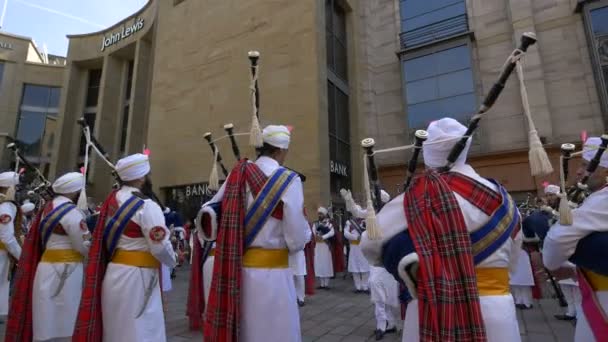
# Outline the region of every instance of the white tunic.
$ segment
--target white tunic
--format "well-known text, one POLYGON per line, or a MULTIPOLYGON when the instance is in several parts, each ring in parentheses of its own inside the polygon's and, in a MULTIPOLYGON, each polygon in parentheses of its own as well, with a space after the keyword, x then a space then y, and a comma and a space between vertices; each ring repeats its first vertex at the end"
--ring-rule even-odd
MULTIPOLYGON (((36 270, 32 294, 33 328, 34 340, 39 341, 72 336, 77 316, 82 290, 83 262, 55 263, 40 262, 36 270), (56 292, 60 283, 60 277, 66 269, 68 276, 60 293, 55 298, 51 298, 56 292)), ((59 222, 67 235, 51 234, 46 245, 46 250, 74 250, 78 252, 85 258, 88 253, 88 249, 84 242, 84 236, 89 234, 84 215, 81 211, 75 208, 68 212, 59 222)), ((53 208, 57 208, 60 204, 72 201, 63 196, 57 196, 53 201, 53 208)))
MULTIPOLYGON (((265 342, 270 340, 277 341, 301 341, 300 321, 292 270, 288 268, 280 269, 243 268, 242 275, 241 308, 241 321, 240 341, 247 342, 265 342)), ((296 176, 281 198, 283 205, 283 219, 280 221, 273 217, 270 217, 252 243, 251 247, 259 247, 267 249, 288 249, 291 253, 303 250, 310 233, 309 225, 304 215, 304 201, 302 184, 300 178, 296 176)), ((254 162, 268 177, 280 167, 276 160, 266 157, 260 157, 254 162)), ((224 184, 210 202, 220 202, 224 195, 224 184)), ((249 192, 248 197, 248 208, 253 202, 253 198, 249 192)))
MULTIPOLYGON (((149 268, 142 268, 113 263, 109 263, 107 268, 102 287, 103 341, 108 342, 159 342, 166 341, 164 316, 160 288, 158 280, 160 270, 149 268), (144 304, 144 292, 154 278, 157 280, 151 295, 142 315, 137 317, 144 304)), ((143 238, 132 238, 122 235, 119 240, 117 249, 149 252, 161 262, 170 267, 174 267, 176 262, 172 246, 170 242, 170 233, 166 227, 163 213, 160 206, 148 198, 131 220, 142 228, 143 238), (149 232, 156 227, 161 227, 166 233, 163 241, 153 241, 149 232)), ((124 186, 117 193, 116 197, 119 206, 131 197, 133 192, 138 192, 135 188, 124 186)))
MULTIPOLYGON (((486 334, 489 342, 512 342, 521 340, 512 294, 506 295, 481 296, 480 301, 482 313, 486 329, 486 334)), ((395 235, 407 229, 407 223, 403 206, 403 193, 383 207, 382 211, 377 214, 377 221, 383 233, 382 240, 369 240, 366 233, 363 234, 361 247, 368 260, 375 265, 381 265, 382 244, 395 235)), ((482 268, 509 268, 512 263, 516 263, 517 253, 521 246, 521 232, 514 239, 508 239, 500 248, 478 265, 475 267, 482 268)), ((463 215, 466 226, 469 232, 475 231, 489 221, 489 217, 458 194, 454 193, 463 215)), ((404 328, 403 341, 419 341, 418 303, 416 299, 408 304, 404 328)), ((498 191, 495 185, 478 175, 468 164, 453 166, 452 171, 461 173, 482 183, 491 189, 498 191)))
MULTIPOLYGON (((370 272, 370 267, 368 262, 361 250, 360 245, 356 245, 351 243, 350 248, 350 252, 348 262, 348 271, 352 273, 365 273, 370 272)), ((360 241, 360 233, 353 227, 351 227, 351 223, 348 219, 345 225, 344 234, 346 238, 350 241, 360 241)))
POLYGON ((10 283, 8 279, 10 271, 10 256, 17 260, 20 258, 21 252, 21 248, 15 237, 15 229, 14 224, 17 211, 17 208, 13 202, 4 202, 0 204, 0 239, 6 248, 0 250, 0 315, 8 316, 9 296, 10 283))
POLYGON ((534 279, 531 265, 529 256, 524 250, 520 248, 518 252, 519 256, 518 255, 517 262, 510 270, 510 285, 519 286, 534 286, 534 279))
POLYGON ((335 235, 335 232, 333 226, 329 221, 330 220, 325 220, 324 225, 330 228, 330 231, 324 235, 321 235, 321 232, 317 230, 318 222, 314 222, 313 229, 315 236, 320 237, 324 242, 317 241, 315 248, 314 266, 315 272, 315 277, 333 277, 334 275, 332 254, 330 248, 330 246, 327 242, 327 240, 335 235))
MULTIPOLYGON (((603 232, 608 231, 608 188, 605 188, 590 195, 586 200, 581 207, 572 211, 573 224, 570 226, 564 226, 558 223, 551 227, 544 241, 543 250, 543 261, 546 267, 550 270, 554 270, 564 266, 568 266, 567 260, 574 254, 577 245, 580 240, 589 234, 595 232, 603 232)), ((595 341, 586 319, 584 312, 576 317, 578 318, 575 333, 575 341, 580 342, 595 341)), ((596 295, 601 306, 608 315, 608 291, 597 291, 596 295)))

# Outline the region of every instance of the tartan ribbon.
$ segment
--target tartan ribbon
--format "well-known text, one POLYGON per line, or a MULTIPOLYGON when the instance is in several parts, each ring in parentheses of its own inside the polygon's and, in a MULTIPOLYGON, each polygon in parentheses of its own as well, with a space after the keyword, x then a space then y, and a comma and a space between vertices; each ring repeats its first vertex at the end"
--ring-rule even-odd
MULTIPOLYGON (((40 224, 41 238, 41 242, 44 249, 53 231, 59 224, 61 219, 67 215, 70 211, 76 207, 73 203, 69 202, 65 202, 52 209, 44 218, 40 224)), ((52 205, 52 202, 48 204, 52 205)))
POLYGON ((101 299, 102 285, 106 270, 110 257, 104 247, 103 238, 104 231, 108 218, 113 216, 118 208, 118 203, 116 199, 116 195, 117 191, 113 191, 104 202, 101 208, 96 227, 93 234, 89 252, 88 261, 84 274, 84 282, 81 300, 73 335, 72 342, 103 342, 103 336, 102 304, 101 299))
POLYGON ((269 178, 257 166, 243 158, 232 170, 225 182, 225 190, 222 202, 222 213, 218 229, 212 283, 205 314, 204 333, 204 339, 208 342, 230 342, 239 340, 240 326, 240 301, 242 261, 244 249, 245 221, 245 206, 247 202, 247 185, 255 198, 269 178))
POLYGON ((423 176, 416 178, 404 196, 404 208, 408 225, 408 230, 419 258, 418 304, 420 341, 487 341, 485 327, 481 312, 471 242, 459 204, 448 184, 435 170, 427 170, 423 176))
POLYGON ((22 251, 19 263, 13 282, 13 289, 10 298, 9 311, 5 336, 5 342, 27 342, 32 341, 33 337, 32 306, 32 293, 36 270, 40 259, 43 252, 41 243, 40 224, 42 217, 42 209, 36 216, 23 244, 22 251))

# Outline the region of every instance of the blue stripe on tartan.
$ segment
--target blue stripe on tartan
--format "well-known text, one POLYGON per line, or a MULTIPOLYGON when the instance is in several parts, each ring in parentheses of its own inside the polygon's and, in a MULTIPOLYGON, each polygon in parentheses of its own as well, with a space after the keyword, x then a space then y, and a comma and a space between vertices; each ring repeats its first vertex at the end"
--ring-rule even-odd
MULTIPOLYGON (((474 233, 476 233, 482 229, 488 233, 492 230, 487 227, 494 228, 503 220, 510 220, 508 228, 496 239, 488 246, 474 256, 474 262, 476 265, 480 263, 501 247, 510 236, 517 223, 519 222, 519 214, 513 203, 503 187, 499 187, 503 198, 503 203, 499 210, 504 213, 498 216, 498 212, 494 215, 490 221, 479 230, 474 233), (512 206, 513 214, 511 217, 507 216, 512 206)), ((472 233, 471 235, 472 243, 474 243, 473 238, 472 233)), ((484 237, 481 235, 480 239, 484 237)))
MULTIPOLYGON (((268 206, 264 210, 258 221, 251 230, 249 234, 245 237, 245 248, 249 247, 272 213, 272 212, 280 200, 284 192, 296 175, 296 173, 291 171, 286 180, 283 182, 268 206)), ((264 187, 258 197, 261 203, 266 195, 271 191, 274 186, 274 182, 287 170, 282 168, 278 170, 275 174, 281 173, 276 178, 273 176, 267 185, 270 185, 264 187)), ((245 227, 248 227, 249 220, 245 219, 245 227)), ((248 213, 249 214, 251 211, 252 215, 246 215, 250 218, 254 213, 251 209, 248 213)))
POLYGON ((115 249, 119 239, 130 220, 144 203, 145 202, 134 195, 123 204, 112 218, 104 231, 104 241, 107 247, 109 255, 113 255, 115 249), (125 215, 121 214, 128 208, 128 210, 125 215), (112 237, 111 241, 106 241, 110 236, 112 237), (134 204, 131 204, 135 201, 138 201, 134 204))
POLYGON ((59 223, 60 220, 71 210, 76 207, 75 205, 70 202, 65 202, 60 205, 52 210, 43 220, 41 223, 42 231, 42 246, 45 247, 52 232, 59 223), (50 218, 53 220, 49 223, 50 218))

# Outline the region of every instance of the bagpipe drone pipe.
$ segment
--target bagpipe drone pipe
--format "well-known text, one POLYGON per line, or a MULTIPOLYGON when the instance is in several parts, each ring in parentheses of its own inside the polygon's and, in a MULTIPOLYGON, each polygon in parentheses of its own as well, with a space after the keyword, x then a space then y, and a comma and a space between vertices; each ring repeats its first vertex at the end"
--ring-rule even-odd
MULTIPOLYGON (((252 128, 250 133, 234 133, 235 126, 231 123, 224 125, 225 136, 213 140, 213 136, 211 132, 206 132, 203 136, 210 148, 213 155, 213 167, 209 179, 209 189, 214 192, 219 191, 220 183, 218 169, 220 169, 225 179, 229 176, 229 172, 224 163, 220 150, 216 143, 225 138, 229 138, 231 144, 231 148, 237 162, 242 160, 240 149, 236 138, 239 136, 249 136, 252 144, 256 147, 256 153, 259 157, 259 149, 263 144, 260 140, 261 134, 259 123, 260 95, 258 81, 258 64, 260 56, 259 52, 255 51, 249 51, 248 58, 250 63, 251 79, 250 85, 252 105, 252 128)), ((217 231, 221 217, 221 202, 206 203, 199 211, 195 220, 195 225, 199 231, 202 231, 203 239, 209 243, 214 241, 217 237, 217 231)), ((306 181, 306 176, 299 172, 282 165, 282 167, 296 173, 303 183, 306 181)))

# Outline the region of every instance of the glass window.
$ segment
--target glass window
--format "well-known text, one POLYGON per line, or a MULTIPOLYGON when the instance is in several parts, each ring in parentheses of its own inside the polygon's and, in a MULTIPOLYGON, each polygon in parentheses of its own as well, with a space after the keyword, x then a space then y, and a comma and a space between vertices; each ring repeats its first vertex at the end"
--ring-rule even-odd
POLYGON ((347 51, 347 46, 346 42, 347 38, 346 25, 346 14, 343 8, 334 0, 326 0, 326 4, 325 8, 326 12, 326 37, 327 63, 329 70, 333 71, 337 76, 346 81, 348 72, 347 51))
POLYGON ((50 90, 49 87, 36 85, 29 85, 29 84, 24 87, 22 102, 22 105, 36 107, 40 107, 45 108, 49 103, 50 90))
MULTIPOLYGON (((92 112, 86 112, 82 115, 87 125, 90 129, 91 134, 93 134, 95 126, 96 118, 96 113, 92 112)), ((79 149, 79 156, 84 156, 85 154, 85 150, 86 142, 84 137, 81 132, 80 146, 79 149)))
POLYGON ((17 133, 17 139, 19 140, 22 151, 25 156, 32 157, 40 156, 40 151, 41 141, 44 134, 46 118, 45 113, 26 111, 21 111, 19 121, 17 133))
POLYGON ((49 105, 47 105, 51 108, 59 108, 59 104, 60 98, 61 88, 55 88, 55 87, 50 89, 49 101, 49 105))
POLYGON ((93 107, 97 106, 99 93, 99 89, 101 80, 102 70, 100 69, 94 69, 89 71, 89 77, 87 90, 86 101, 86 107, 93 107))
POLYGON ((403 61, 403 70, 405 82, 406 102, 409 126, 414 129, 426 127, 432 121, 447 116, 462 121, 466 121, 474 111, 476 104, 476 99, 471 64, 470 49, 467 44, 437 51, 418 57, 403 61))
POLYGON ((128 65, 127 77, 126 84, 126 90, 125 99, 128 100, 131 98, 131 93, 133 76, 134 66, 134 61, 130 61, 128 65))
POLYGON ((130 106, 126 105, 123 111, 122 122, 121 134, 120 149, 121 152, 125 152, 126 148, 127 136, 128 130, 129 112, 130 106))
POLYGON ((597 76, 599 83, 598 88, 601 94, 603 92, 602 100, 603 98, 604 108, 608 108, 608 6, 605 6, 589 10, 589 15, 591 32, 592 36, 593 48, 596 52, 595 65, 597 72, 597 76))
POLYGON ((600 8, 590 11, 592 30, 596 36, 608 34, 608 6, 600 8))
POLYGON ((0 63, 0 89, 1 87, 3 78, 4 68, 4 63, 0 63))
POLYGON ((468 25, 465 0, 400 0, 401 32, 400 38, 402 48, 409 48, 414 46, 428 43, 468 31, 468 25))

